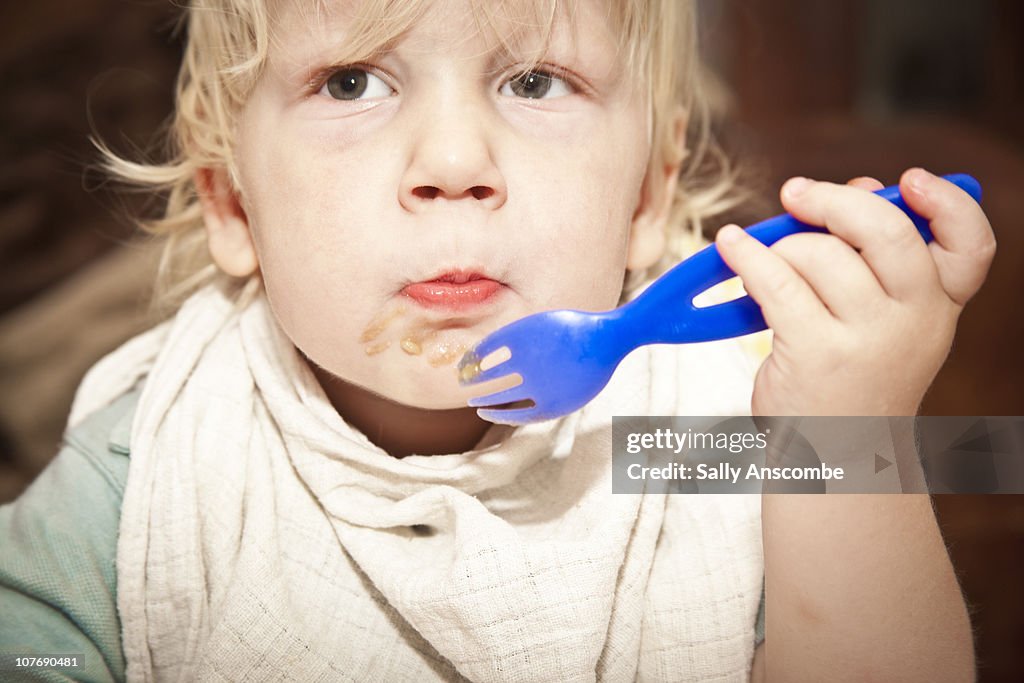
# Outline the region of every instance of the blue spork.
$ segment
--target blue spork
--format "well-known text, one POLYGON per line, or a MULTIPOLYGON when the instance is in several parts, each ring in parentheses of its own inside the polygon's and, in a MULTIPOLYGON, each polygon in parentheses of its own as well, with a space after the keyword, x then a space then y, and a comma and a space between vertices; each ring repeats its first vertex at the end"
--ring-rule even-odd
MULTIPOLYGON (((522 424, 564 416, 587 404, 606 385, 621 360, 632 350, 642 345, 704 342, 751 334, 768 328, 757 303, 748 296, 704 308, 693 305, 694 297, 735 275, 711 244, 666 272, 631 302, 608 312, 557 310, 531 315, 491 333, 463 356, 458 366, 461 384, 476 384, 518 373, 523 381, 514 387, 469 400, 482 418, 497 423, 522 424), (508 360, 482 371, 480 361, 505 346, 511 354, 508 360)), ((799 221, 787 213, 748 227, 748 234, 768 246, 783 238, 799 232, 827 232, 799 221)), ((933 240, 927 221, 908 208, 895 185, 875 192, 904 211, 912 220, 926 242, 933 240)), ((980 202, 981 190, 979 183, 967 174, 944 176, 980 202)))

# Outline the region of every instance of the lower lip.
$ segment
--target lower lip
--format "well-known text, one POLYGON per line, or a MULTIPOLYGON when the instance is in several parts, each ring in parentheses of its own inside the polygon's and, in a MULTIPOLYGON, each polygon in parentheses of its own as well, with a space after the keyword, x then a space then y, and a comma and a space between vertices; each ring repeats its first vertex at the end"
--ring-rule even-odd
POLYGON ((479 279, 461 283, 455 283, 440 281, 421 282, 408 285, 402 290, 403 294, 420 304, 427 307, 454 310, 464 310, 485 303, 499 293, 503 285, 496 281, 488 279, 479 279))

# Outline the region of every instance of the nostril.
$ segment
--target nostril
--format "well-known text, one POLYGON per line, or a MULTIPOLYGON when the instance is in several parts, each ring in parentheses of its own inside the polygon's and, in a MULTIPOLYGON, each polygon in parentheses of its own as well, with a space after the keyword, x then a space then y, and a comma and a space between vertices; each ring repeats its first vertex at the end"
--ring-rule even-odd
MULTIPOLYGON (((441 191, 438 187, 430 186, 419 186, 412 189, 412 194, 418 198, 432 200, 437 198, 441 191)), ((477 200, 481 200, 489 198, 495 194, 495 189, 485 186, 474 186, 469 189, 469 193, 477 200)))
POLYGON ((413 189, 412 191, 415 196, 422 199, 435 199, 439 192, 439 189, 431 186, 421 186, 413 189))

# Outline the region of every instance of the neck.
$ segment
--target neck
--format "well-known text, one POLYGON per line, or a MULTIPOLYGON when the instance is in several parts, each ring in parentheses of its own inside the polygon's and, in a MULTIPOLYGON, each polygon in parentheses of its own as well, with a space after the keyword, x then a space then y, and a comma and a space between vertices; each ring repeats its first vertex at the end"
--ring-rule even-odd
POLYGON ((446 410, 430 410, 400 404, 345 381, 310 363, 312 369, 332 404, 346 422, 358 429, 373 443, 392 456, 400 458, 411 454, 428 455, 459 453, 472 450, 480 441, 492 424, 478 417, 474 408, 465 408, 446 410))

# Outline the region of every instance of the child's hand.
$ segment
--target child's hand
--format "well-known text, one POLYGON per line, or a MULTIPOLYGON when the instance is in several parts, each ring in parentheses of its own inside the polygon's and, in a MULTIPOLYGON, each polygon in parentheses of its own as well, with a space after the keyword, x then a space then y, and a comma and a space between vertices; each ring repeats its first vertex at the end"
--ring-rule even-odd
POLYGON ((918 168, 905 172, 899 186, 909 206, 930 221, 935 241, 926 245, 908 217, 900 209, 870 192, 883 186, 875 180, 861 177, 845 186, 793 178, 782 187, 781 198, 786 210, 805 223, 826 227, 831 234, 806 233, 790 236, 767 248, 733 225, 722 228, 716 239, 721 256, 741 278, 748 293, 760 304, 766 321, 774 332, 773 350, 760 369, 755 384, 751 410, 758 415, 915 415, 925 392, 949 352, 959 314, 970 297, 980 288, 995 252, 995 238, 983 210, 969 195, 950 183, 918 168))

